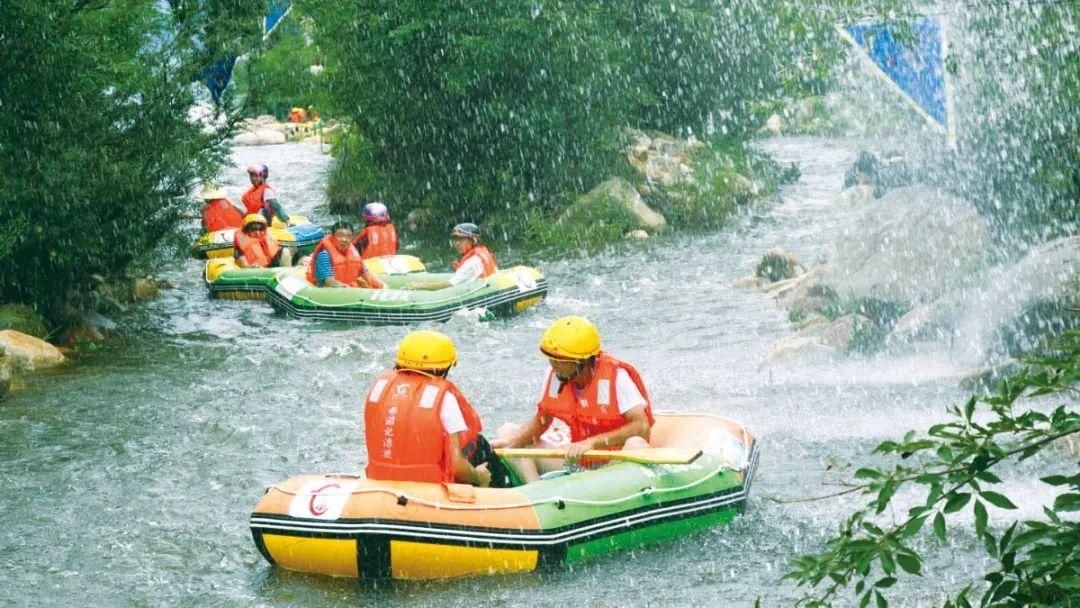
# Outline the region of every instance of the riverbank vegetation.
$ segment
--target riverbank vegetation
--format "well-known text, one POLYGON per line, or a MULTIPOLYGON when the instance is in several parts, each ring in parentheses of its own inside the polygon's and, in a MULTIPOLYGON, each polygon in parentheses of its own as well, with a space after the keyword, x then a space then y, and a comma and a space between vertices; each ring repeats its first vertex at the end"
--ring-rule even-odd
POLYGON ((908 432, 902 439, 886 441, 873 450, 887 461, 882 465, 857 469, 852 486, 832 496, 860 492, 870 497, 868 504, 851 514, 821 552, 796 557, 786 577, 813 590, 803 598, 802 606, 828 606, 852 592, 861 606, 887 606, 890 588, 905 577, 922 576, 925 558, 918 548, 920 537, 931 533, 944 543, 957 519, 973 516, 975 536, 986 551, 986 570, 956 581, 956 590, 942 602, 948 608, 978 606, 1074 606, 1080 593, 1080 522, 1073 516, 1080 508, 1080 472, 1076 459, 1080 433, 1080 416, 1075 407, 1080 374, 1080 332, 1068 332, 1038 356, 1029 357, 1025 369, 999 383, 990 395, 974 396, 964 404, 950 409, 951 421, 932 426, 924 433, 908 432), (1021 520, 1013 516, 1021 497, 1008 495, 1004 479, 1017 476, 1012 464, 1030 459, 1041 460, 1039 490, 1025 489, 1024 503, 1036 494, 1053 496, 1042 508, 1041 517, 1021 520))
MULTIPOLYGON (((808 86, 790 61, 806 52, 805 41, 792 42, 774 33, 797 22, 799 32, 825 31, 825 24, 800 19, 780 1, 718 9, 712 2, 579 3, 557 2, 511 5, 474 2, 436 7, 424 2, 367 2, 344 17, 341 7, 301 0, 295 10, 311 18, 313 39, 323 55, 329 108, 353 122, 353 133, 340 146, 328 189, 333 210, 354 212, 366 200, 384 199, 400 217, 414 210, 436 210, 446 226, 464 218, 483 223, 498 237, 546 244, 559 239, 553 227, 566 224, 567 215, 583 214, 573 225, 593 232, 574 235, 573 241, 606 243, 621 237, 633 224, 615 208, 599 204, 584 212, 571 209, 582 195, 628 168, 624 154, 627 128, 704 140, 738 165, 756 164, 763 175, 767 164, 751 160, 746 144, 763 119, 761 101, 808 86)), ((672 225, 716 225, 731 205, 723 181, 703 174, 705 183, 649 203, 672 207, 672 225)), ((782 171, 759 176, 761 184, 774 183, 782 171)), ((649 199, 649 184, 637 184, 649 199)))
POLYGON ((173 232, 190 204, 187 198, 197 180, 214 175, 225 157, 228 128, 205 131, 202 124, 188 120, 188 111, 194 104, 199 72, 244 41, 258 37, 257 18, 265 3, 251 0, 227 3, 164 3, 147 0, 130 2, 6 2, 0 5, 0 29, 10 35, 0 36, 0 101, 0 154, 0 302, 30 303, 56 325, 70 317, 69 307, 92 306, 96 291, 94 275, 113 276, 145 256, 162 237, 173 232))

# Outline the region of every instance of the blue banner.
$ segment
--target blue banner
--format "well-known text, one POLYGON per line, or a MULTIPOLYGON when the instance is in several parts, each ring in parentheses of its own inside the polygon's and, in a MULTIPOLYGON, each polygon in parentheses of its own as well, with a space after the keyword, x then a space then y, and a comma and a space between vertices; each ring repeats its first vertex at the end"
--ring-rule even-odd
POLYGON ((951 143, 954 138, 951 92, 948 73, 945 68, 947 46, 943 24, 938 19, 929 17, 920 17, 906 25, 902 34, 900 27, 887 21, 852 24, 839 30, 842 36, 874 66, 875 72, 893 86, 928 122, 948 135, 951 143))
POLYGON ((291 10, 291 4, 289 0, 269 0, 267 14, 263 21, 263 31, 264 37, 270 34, 291 10))
POLYGON ((215 105, 220 105, 223 92, 230 82, 232 71, 236 61, 236 55, 231 55, 218 61, 204 69, 198 76, 198 79, 206 85, 210 91, 213 101, 215 105))

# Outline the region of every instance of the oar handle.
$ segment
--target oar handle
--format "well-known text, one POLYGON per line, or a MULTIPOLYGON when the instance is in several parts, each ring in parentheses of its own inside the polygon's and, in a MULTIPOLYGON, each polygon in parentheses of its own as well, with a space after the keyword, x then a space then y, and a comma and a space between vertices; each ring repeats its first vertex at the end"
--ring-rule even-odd
MULTIPOLYGON (((690 464, 702 454, 700 450, 674 448, 650 448, 635 450, 588 450, 583 454, 582 458, 615 460, 650 464, 690 464)), ((521 448, 515 449, 503 448, 494 450, 496 454, 505 458, 565 458, 566 454, 564 449, 535 448, 521 448)))

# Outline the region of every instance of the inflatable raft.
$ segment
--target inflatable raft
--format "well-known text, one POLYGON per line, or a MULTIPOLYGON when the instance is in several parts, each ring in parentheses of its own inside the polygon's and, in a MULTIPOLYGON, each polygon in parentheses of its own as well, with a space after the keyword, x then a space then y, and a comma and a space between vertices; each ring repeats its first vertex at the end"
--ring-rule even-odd
MULTIPOLYGON (((310 223, 304 216, 294 215, 289 217, 293 226, 287 226, 275 217, 269 233, 283 246, 290 248, 293 252, 294 257, 305 254, 310 253, 325 235, 322 229, 310 223)), ((207 232, 200 236, 193 244, 191 248, 192 255, 197 258, 231 258, 233 254, 234 235, 237 229, 226 229, 211 232, 207 232)))
POLYGON ((430 579, 523 572, 577 562, 614 552, 668 539, 727 522, 744 510, 757 462, 756 440, 739 424, 723 418, 700 414, 657 414, 651 437, 653 446, 702 449, 703 454, 688 465, 647 465, 625 462, 551 478, 508 489, 480 488, 457 484, 377 481, 350 475, 300 475, 268 489, 249 519, 255 545, 269 563, 289 570, 370 579, 430 579))
POLYGON ((452 275, 445 273, 428 273, 420 260, 411 256, 396 255, 364 260, 368 268, 387 284, 385 289, 335 288, 316 287, 306 280, 306 268, 238 268, 231 259, 208 260, 204 277, 213 297, 228 299, 267 299, 276 308, 294 317, 376 324, 400 324, 428 321, 447 321, 458 311, 482 309, 495 318, 517 314, 538 303, 547 295, 547 282, 536 269, 521 266, 505 269, 485 279, 434 291, 407 290, 401 288, 410 283, 446 280, 452 275))

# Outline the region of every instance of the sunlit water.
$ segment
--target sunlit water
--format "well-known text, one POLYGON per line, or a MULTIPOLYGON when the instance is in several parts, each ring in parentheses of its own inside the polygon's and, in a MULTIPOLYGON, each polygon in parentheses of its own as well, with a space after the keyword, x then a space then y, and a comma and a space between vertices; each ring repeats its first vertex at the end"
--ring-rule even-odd
MULTIPOLYGON (((706 237, 672 237, 585 260, 550 262, 522 259, 542 267, 553 287, 547 302, 523 317, 485 324, 468 315, 435 327, 452 335, 461 357, 452 377, 476 405, 488 429, 531 415, 545 368, 536 341, 551 319, 581 313, 598 323, 607 348, 638 365, 659 408, 711 412, 742 420, 762 438, 761 466, 746 515, 733 524, 688 538, 541 575, 375 586, 274 570, 259 556, 248 533, 247 516, 266 486, 298 473, 357 471, 363 458, 361 397, 376 374, 391 364, 394 346, 408 328, 349 327, 285 319, 264 303, 211 301, 203 285, 198 261, 179 261, 161 273, 179 286, 123 320, 124 337, 71 367, 30 378, 25 388, 0 405, 0 514, 0 605, 160 606, 165 605, 268 606, 400 605, 407 606, 631 606, 747 605, 760 596, 766 605, 791 605, 799 591, 779 580, 792 554, 818 548, 860 497, 781 505, 769 499, 812 496, 833 491, 879 440, 944 419, 946 406, 963 400, 947 353, 761 365, 772 344, 791 333, 785 313, 759 291, 733 286, 769 247, 782 246, 813 262, 839 211, 831 203, 857 150, 855 143, 788 139, 765 144, 781 162, 799 162, 803 177, 775 202, 761 205, 720 232, 706 237)), ((238 148, 223 181, 234 201, 247 181, 241 166, 266 161, 288 212, 306 214, 321 225, 333 220, 321 206, 327 159, 311 146, 238 148)), ((931 554, 926 578, 890 590, 896 605, 926 606, 966 581, 974 561, 970 531, 961 530, 957 546, 920 541, 931 554)), ((1018 474, 1007 487, 1027 488, 1018 474)))

